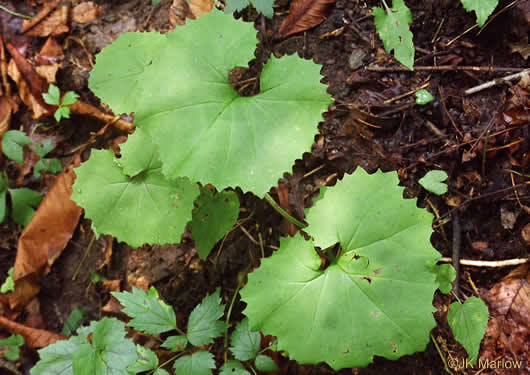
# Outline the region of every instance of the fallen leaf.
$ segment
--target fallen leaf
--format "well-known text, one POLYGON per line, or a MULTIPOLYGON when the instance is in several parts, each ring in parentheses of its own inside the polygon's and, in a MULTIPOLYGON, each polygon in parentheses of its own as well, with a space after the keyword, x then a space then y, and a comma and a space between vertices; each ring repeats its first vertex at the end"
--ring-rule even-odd
POLYGON ((18 87, 18 95, 22 101, 33 113, 32 118, 37 119, 49 116, 53 113, 53 108, 44 103, 44 105, 32 95, 31 91, 25 80, 23 78, 14 61, 15 60, 11 60, 8 66, 8 72, 9 76, 15 83, 18 87))
POLYGON ((311 28, 318 25, 324 21, 329 13, 332 5, 335 4, 336 0, 296 0, 291 3, 289 14, 283 21, 278 32, 281 37, 285 37, 311 28))
POLYGON ((23 29, 23 33, 28 36, 45 37, 52 35, 58 36, 67 33, 70 29, 68 26, 68 17, 71 5, 68 3, 64 3, 55 9, 58 3, 59 2, 53 1, 49 4, 45 4, 42 10, 31 20, 24 22, 23 29), (37 17, 38 21, 34 21, 37 17))
MULTIPOLYGON (((483 296, 490 308, 490 319, 482 345, 481 358, 494 360, 502 357, 505 361, 514 360, 523 361, 526 370, 530 371, 530 278, 529 265, 528 261, 511 272, 483 296)), ((508 374, 518 374, 523 372, 502 372, 508 374)))
POLYGON ((185 24, 187 18, 191 19, 195 19, 199 18, 201 14, 208 13, 213 9, 213 3, 209 0, 192 0, 191 3, 187 0, 173 0, 169 10, 169 19, 170 25, 175 26, 180 26, 185 24))
MULTIPOLYGON (((18 108, 15 102, 6 96, 1 96, 0 99, 0 136, 9 130, 9 127, 12 114, 16 112, 18 108)), ((1 152, 1 145, 0 150, 1 152)))
POLYGON ((78 101, 73 104, 68 106, 72 114, 87 116, 105 123, 110 123, 114 127, 120 130, 125 132, 132 133, 134 126, 132 123, 124 120, 118 116, 111 115, 103 112, 96 107, 78 100, 78 101))
POLYGON ((15 282, 15 291, 10 296, 10 302, 11 308, 24 306, 39 290, 39 284, 40 278, 48 273, 52 265, 62 252, 71 238, 79 220, 82 210, 70 198, 75 177, 72 165, 60 175, 43 200, 29 224, 19 238, 13 278, 15 282))
POLYGON ((530 45, 527 43, 510 43, 509 46, 512 53, 519 53, 526 61, 530 55, 530 45))
POLYGON ((72 9, 72 21, 81 24, 90 22, 96 19, 99 15, 102 9, 102 6, 98 5, 91 1, 90 1, 79 4, 72 9))
POLYGON ((25 340, 25 344, 32 348, 42 348, 52 344, 60 340, 66 339, 64 336, 45 330, 28 327, 22 324, 17 323, 6 318, 0 315, 0 327, 3 327, 7 329, 13 334, 19 334, 23 336, 25 340))

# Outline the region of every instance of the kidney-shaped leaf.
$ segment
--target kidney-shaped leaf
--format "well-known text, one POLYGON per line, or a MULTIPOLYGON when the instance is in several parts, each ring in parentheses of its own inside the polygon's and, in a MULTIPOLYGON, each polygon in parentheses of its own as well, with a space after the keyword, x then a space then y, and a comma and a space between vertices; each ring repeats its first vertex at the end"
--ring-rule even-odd
POLYGON ((271 257, 263 260, 260 268, 249 275, 249 281, 240 294, 248 306, 244 312, 250 319, 252 329, 278 337, 278 350, 288 350, 291 357, 299 362, 312 364, 324 361, 336 370, 347 367, 359 367, 367 365, 375 355, 393 359, 425 349, 429 339, 429 332, 434 326, 432 298, 438 286, 434 265, 440 256, 431 246, 430 241, 432 216, 424 210, 417 208, 414 200, 403 200, 396 173, 378 173, 370 176, 360 168, 354 174, 346 177, 334 187, 321 192, 321 196, 307 215, 307 232, 315 239, 315 245, 325 249, 339 242, 343 252, 325 269, 321 271, 321 260, 314 248, 313 241, 306 241, 301 235, 281 240, 280 249, 271 257))
POLYGON ((99 54, 90 79, 90 88, 116 112, 135 112, 136 124, 148 130, 155 144, 159 145, 164 174, 170 177, 187 176, 193 181, 212 184, 219 190, 232 186, 263 196, 292 165, 294 160, 310 149, 321 115, 331 102, 325 86, 320 83, 320 66, 296 56, 290 56, 277 59, 273 57, 264 67, 261 77, 261 93, 252 97, 240 97, 228 81, 229 72, 237 66, 246 66, 254 56, 256 33, 251 24, 238 21, 218 11, 213 11, 167 34, 149 33, 125 34, 99 54))
POLYGON ((90 159, 75 170, 77 178, 73 188, 72 200, 85 209, 85 215, 92 220, 92 227, 96 233, 110 234, 134 247, 139 247, 145 243, 156 244, 178 243, 187 223, 192 218, 193 202, 199 193, 199 187, 185 178, 179 178, 174 181, 168 181, 162 173, 155 146, 149 143, 149 138, 140 132, 131 136, 131 140, 122 147, 123 159, 116 159, 111 151, 101 150, 93 150, 90 159), (142 137, 145 141, 141 143, 134 140, 135 136, 142 137), (137 158, 128 158, 128 155, 142 155, 137 158), (137 173, 133 178, 125 173, 132 174, 137 173))

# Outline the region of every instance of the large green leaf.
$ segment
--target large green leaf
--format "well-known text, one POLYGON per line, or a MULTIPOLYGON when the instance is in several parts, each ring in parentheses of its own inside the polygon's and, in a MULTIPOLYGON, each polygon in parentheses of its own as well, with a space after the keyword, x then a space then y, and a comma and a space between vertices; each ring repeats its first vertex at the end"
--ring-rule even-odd
POLYGON ((498 0, 460 0, 465 9, 469 12, 474 11, 476 15, 477 20, 477 24, 481 27, 483 26, 487 19, 492 13, 498 5, 498 0))
POLYGON ((180 178, 170 182, 162 173, 156 147, 149 142, 149 138, 140 130, 138 130, 122 148, 122 159, 116 159, 111 151, 101 150, 93 150, 90 159, 75 170, 77 178, 73 188, 72 200, 84 208, 86 217, 91 218, 93 228, 96 233, 110 234, 134 247, 139 247, 145 243, 154 244, 178 243, 187 223, 192 218, 193 202, 199 193, 199 187, 185 178, 180 178))
POLYGON ((396 173, 377 173, 370 175, 360 168, 352 175, 347 176, 333 188, 323 190, 315 204, 309 211, 306 219, 309 225, 306 229, 315 241, 307 241, 300 235, 280 240, 280 249, 271 257, 263 260, 260 268, 249 275, 248 283, 241 292, 242 298, 248 305, 244 313, 249 317, 252 329, 278 337, 278 350, 288 350, 290 357, 300 362, 313 364, 324 361, 336 370, 346 367, 358 367, 367 365, 375 355, 393 359, 425 349, 429 339, 429 332, 434 326, 432 299, 437 286, 435 264, 440 255, 430 244, 432 215, 415 205, 415 200, 404 200, 396 173), (315 245, 323 249, 333 246, 338 243, 341 247, 341 253, 326 269, 321 270, 321 259, 315 251, 315 245))
POLYGON ((241 11, 250 5, 254 6, 258 12, 262 13, 265 17, 272 18, 274 14, 273 4, 274 6, 274 0, 228 0, 226 6, 226 12, 241 11))
POLYGON ((195 203, 196 206, 193 211, 190 227, 197 249, 199 255, 201 259, 206 259, 216 242, 219 241, 236 222, 238 217, 240 204, 236 193, 231 191, 226 191, 220 192, 214 195, 210 189, 203 187, 200 194, 195 203))
POLYGON ((409 26, 412 22, 412 14, 407 6, 405 5, 404 0, 392 0, 392 8, 388 8, 384 2, 385 9, 378 7, 373 8, 374 23, 377 31, 384 45, 385 50, 389 53, 393 50, 395 58, 401 63, 411 70, 413 69, 415 51, 413 43, 413 35, 409 29, 409 26))
POLYGON ((202 350, 186 356, 178 358, 174 363, 173 366, 176 374, 183 375, 211 375, 212 373, 211 369, 215 369, 216 365, 213 355, 207 351, 202 350))
POLYGON ((253 57, 256 43, 256 32, 251 24, 235 20, 230 16, 215 10, 167 34, 149 33, 125 34, 98 55, 90 80, 90 88, 117 113, 134 112, 137 126, 147 129, 155 143, 159 146, 164 174, 170 177, 187 176, 193 181, 212 184, 219 190, 232 186, 263 196, 292 165, 294 160, 310 149, 322 114, 331 102, 325 86, 320 83, 320 66, 296 56, 290 56, 279 59, 272 57, 264 67, 261 77, 261 93, 252 97, 241 97, 232 87, 228 79, 229 72, 236 66, 246 66, 253 57))

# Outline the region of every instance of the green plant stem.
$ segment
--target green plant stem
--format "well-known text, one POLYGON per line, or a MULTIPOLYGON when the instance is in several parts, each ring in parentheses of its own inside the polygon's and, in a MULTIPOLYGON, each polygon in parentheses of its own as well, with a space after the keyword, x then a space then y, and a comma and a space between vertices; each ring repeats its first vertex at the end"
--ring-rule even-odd
POLYGON ((16 12, 9 9, 4 6, 0 5, 0 9, 6 12, 7 13, 12 15, 18 17, 26 19, 31 19, 32 17, 19 13, 16 12))
POLYGON ((148 374, 153 374, 157 369, 161 368, 170 362, 180 357, 184 354, 186 353, 182 352, 175 355, 163 363, 158 366, 154 369, 148 372, 148 374))
POLYGON ((431 339, 437 350, 439 355, 441 358, 444 364, 444 367, 447 373, 453 375, 448 366, 446 359, 441 350, 438 344, 432 334, 432 332, 430 335, 431 339))
POLYGON ((277 204, 275 200, 271 197, 269 193, 265 193, 265 198, 270 205, 282 216, 287 220, 300 228, 304 228, 308 225, 300 221, 293 217, 277 204))
POLYGON ((228 334, 229 322, 232 310, 235 303, 236 298, 244 282, 245 278, 248 273, 250 266, 246 266, 248 267, 243 271, 242 276, 237 286, 231 301, 228 311, 226 315, 225 323, 224 336, 224 359, 225 363, 227 362, 228 342, 228 334))

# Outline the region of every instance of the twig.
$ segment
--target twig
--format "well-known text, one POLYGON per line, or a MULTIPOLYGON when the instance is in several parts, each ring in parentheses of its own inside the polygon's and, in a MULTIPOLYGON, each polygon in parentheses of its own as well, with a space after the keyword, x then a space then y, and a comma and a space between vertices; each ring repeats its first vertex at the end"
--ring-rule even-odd
POLYGON ((459 291, 460 264, 460 259, 461 237, 461 229, 459 217, 458 212, 453 213, 453 232, 452 255, 452 263, 455 270, 456 275, 455 279, 453 283, 453 292, 457 295, 459 291))
POLYGON ((526 69, 526 70, 513 74, 500 78, 495 79, 482 84, 476 86, 469 89, 464 92, 465 95, 470 95, 494 86, 503 84, 512 80, 517 79, 521 77, 525 74, 530 73, 530 69, 526 69))
POLYGON ((75 281, 81 268, 85 261, 91 249, 96 236, 96 234, 94 233, 92 233, 92 237, 82 258, 75 271, 73 276, 72 277, 72 281, 75 281))
POLYGON ((254 244, 259 246, 260 244, 259 242, 255 240, 253 236, 245 229, 243 225, 238 226, 249 239, 254 244))
POLYGON ((7 13, 12 15, 18 17, 26 19, 30 19, 33 17, 25 15, 11 10, 4 6, 0 5, 0 9, 6 12, 7 13))
MULTIPOLYGON (((275 202, 275 200, 271 197, 269 193, 265 193, 265 198, 270 205, 282 216, 290 222, 299 227, 300 228, 304 228, 308 225, 300 221, 293 217, 289 214, 275 202)), ((256 242, 258 245, 260 244, 256 242)))
MULTIPOLYGON (((460 259, 459 263, 465 266, 480 267, 499 268, 524 264, 530 260, 527 258, 516 258, 514 259, 505 260, 497 261, 486 261, 476 260, 460 259)), ((439 258, 439 262, 446 263, 451 263, 453 258, 446 257, 439 258)))
POLYGON ((481 167, 482 177, 485 178, 485 172, 486 160, 487 150, 489 142, 490 130, 487 130, 486 136, 483 147, 482 163, 481 167))
POLYGON ((413 73, 417 71, 464 71, 487 72, 521 72, 528 69, 527 68, 513 67, 501 67, 489 66, 491 67, 483 66, 468 66, 446 65, 442 65, 438 66, 414 66, 414 70, 412 71, 405 67, 399 66, 386 67, 376 66, 372 66, 364 68, 369 71, 380 72, 406 72, 413 73))
POLYGON ((395 101, 402 99, 406 97, 414 94, 420 90, 427 88, 430 84, 430 82, 428 82, 414 89, 402 94, 392 98, 384 101, 383 103, 385 104, 389 104, 394 102, 395 101))
POLYGON ((440 100, 442 105, 442 107, 445 113, 449 119, 451 123, 461 138, 465 137, 457 126, 454 120, 450 114, 446 106, 442 91, 441 86, 438 86, 438 91, 440 96, 440 100))

